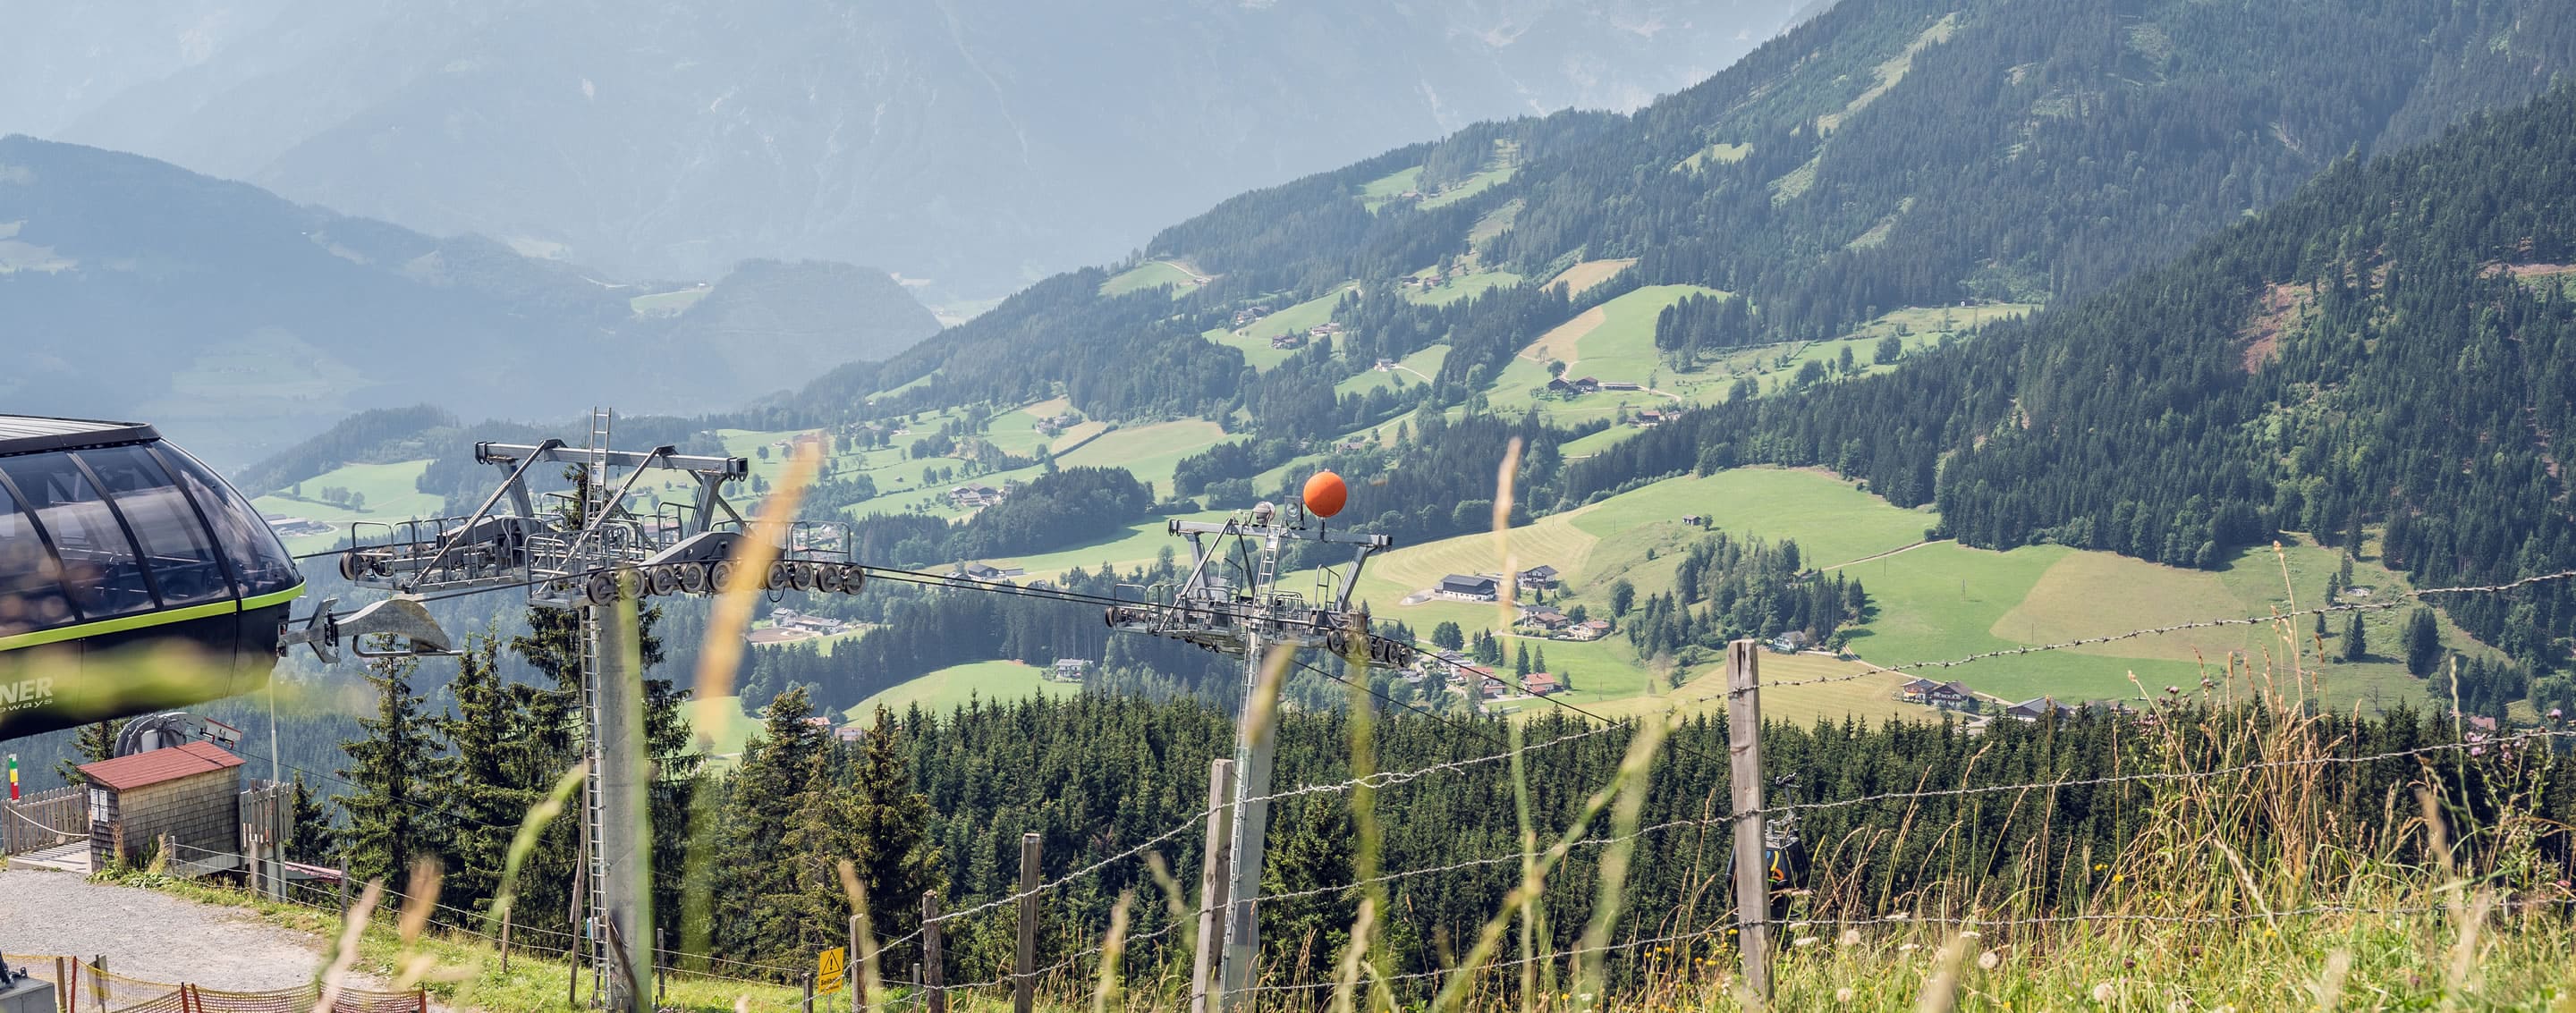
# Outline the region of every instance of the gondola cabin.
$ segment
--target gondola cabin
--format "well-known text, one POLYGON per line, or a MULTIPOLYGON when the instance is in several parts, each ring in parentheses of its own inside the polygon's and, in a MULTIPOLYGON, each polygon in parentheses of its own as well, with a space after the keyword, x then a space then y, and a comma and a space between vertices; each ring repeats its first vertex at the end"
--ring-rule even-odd
POLYGON ((214 472, 144 424, 0 415, 0 740, 240 694, 267 683, 290 603, 305 590, 294 560, 246 499, 214 472), (151 652, 151 648, 190 648, 197 663, 151 652))

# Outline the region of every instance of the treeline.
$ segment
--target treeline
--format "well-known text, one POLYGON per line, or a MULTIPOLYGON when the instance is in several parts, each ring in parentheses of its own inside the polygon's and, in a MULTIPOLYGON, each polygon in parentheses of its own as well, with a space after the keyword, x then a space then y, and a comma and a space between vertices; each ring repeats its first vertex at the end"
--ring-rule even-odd
POLYGON ((1642 599, 1634 612, 1618 609, 1624 632, 1642 658, 1673 657, 1692 647, 1721 651, 1728 641, 1749 637, 1767 640, 1797 632, 1807 644, 1842 646, 1838 634, 1844 627, 1863 621, 1871 611, 1867 594, 1859 580, 1804 569, 1797 543, 1787 539, 1774 546, 1758 538, 1738 539, 1720 530, 1692 543, 1676 570, 1675 591, 1642 599))
POLYGON ((923 515, 871 515, 852 524, 858 558, 876 565, 915 568, 1050 550, 1112 534, 1147 516, 1154 503, 1151 491, 1123 468, 1075 467, 1048 472, 1009 492, 1002 501, 984 507, 960 525, 943 518, 923 515))
MULTIPOLYGON (((1830 900, 1836 918, 1931 912, 1927 904, 2029 913, 2057 913, 2142 876, 2186 875, 2191 867, 2149 844, 2192 788, 2162 781, 2084 782, 2146 771, 2223 766, 2253 756, 2253 735, 2287 736, 2320 755, 2366 757, 2453 742, 2450 720, 2400 708, 2383 717, 2323 716, 2294 731, 2261 714, 2168 706, 2156 716, 2165 732, 2144 735, 2137 719, 2091 712, 2054 725, 1997 721, 1976 737, 1953 725, 1771 724, 1763 735, 1774 805, 1844 799, 1935 786, 1966 791, 1801 812, 1796 886, 1820 891, 1790 904, 1795 918, 1830 900), (2052 783, 2049 805, 2012 804, 2016 791, 1976 789, 2052 783)), ((848 853, 900 857, 869 883, 872 898, 883 885, 942 891, 950 911, 1015 891, 1020 834, 1040 834, 1044 879, 1087 868, 1185 823, 1202 810, 1209 760, 1231 753, 1231 728, 1223 713, 1188 699, 1158 702, 1087 695, 898 716, 859 748, 814 744, 792 696, 771 709, 770 744, 756 747, 729 793, 740 813, 760 797, 776 812, 727 825, 811 826, 817 783, 851 798, 842 804, 913 814, 893 824, 853 820, 848 853), (768 780, 769 756, 811 756, 804 791, 768 780)), ((2487 830, 2508 814, 2560 825, 2576 812, 2576 764, 2515 747, 2430 752, 2431 777, 2416 759, 2347 764, 2297 797, 2297 820, 2211 815, 2254 862, 2299 846, 2302 827, 2340 827, 2329 843, 2427 864, 2422 835, 2380 830, 2386 794, 2430 787, 2469 869, 2492 870, 2502 847, 2487 830)), ((1380 794, 1383 870, 1449 869, 1390 882, 1390 947, 1401 974, 1445 967, 1450 941, 1471 938, 1519 876, 1515 786, 1506 764, 1468 764, 1380 794), (1507 861, 1456 867, 1487 855, 1507 861)), ((1653 765, 1639 824, 1653 827, 1626 882, 1613 939, 1653 936, 1728 918, 1727 730, 1719 719, 1683 723, 1653 765)), ((1353 859, 1354 820, 1346 793, 1316 792, 1273 806, 1264 892, 1311 895, 1260 905, 1265 951, 1282 980, 1323 981, 1357 913, 1353 859)), ((1554 838, 1587 795, 1609 780, 1629 741, 1626 728, 1556 743, 1586 726, 1545 716, 1526 724, 1529 805, 1541 841, 1554 838)), ((1097 944, 1119 895, 1161 896, 1148 862, 1114 861, 1047 894, 1039 906, 1041 965, 1097 944)), ((1376 769, 1407 770, 1500 752, 1504 726, 1393 713, 1375 720, 1376 769)), ((1282 789, 1349 778, 1349 715, 1296 709, 1283 717, 1275 781, 1282 789)), ((1571 948, 1596 900, 1599 848, 1577 848, 1545 884, 1542 951, 1571 948)), ((1008 908, 955 921, 946 929, 949 980, 977 980, 1007 970, 1016 939, 1008 908)), ((798 900, 775 908, 791 914, 739 940, 744 945, 831 945, 834 909, 798 900), (796 937, 783 922, 799 915, 816 922, 796 937)), ((1176 933, 1140 941, 1125 963, 1140 973, 1188 962, 1176 933)), ((2570 841, 2563 829, 2538 838, 2533 884, 2568 874, 2570 841)), ((834 852, 781 840, 761 869, 825 868, 834 852)), ((1189 831, 1152 848, 1169 870, 1196 870, 1201 834, 1189 831)), ((1174 917, 1161 903, 1131 905, 1130 937, 1153 935, 1174 917)), ((915 905, 892 902, 881 932, 909 931, 915 905)), ((884 958, 897 967, 921 955, 899 946, 884 958)), ((818 887, 772 894, 827 897, 818 887)))

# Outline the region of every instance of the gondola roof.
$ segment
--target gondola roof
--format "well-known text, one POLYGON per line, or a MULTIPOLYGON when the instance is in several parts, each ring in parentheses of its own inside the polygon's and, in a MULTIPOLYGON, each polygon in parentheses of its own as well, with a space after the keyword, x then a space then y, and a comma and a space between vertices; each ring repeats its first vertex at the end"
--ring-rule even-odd
POLYGON ((0 456, 147 441, 160 438, 153 426, 144 423, 43 417, 0 414, 0 456))

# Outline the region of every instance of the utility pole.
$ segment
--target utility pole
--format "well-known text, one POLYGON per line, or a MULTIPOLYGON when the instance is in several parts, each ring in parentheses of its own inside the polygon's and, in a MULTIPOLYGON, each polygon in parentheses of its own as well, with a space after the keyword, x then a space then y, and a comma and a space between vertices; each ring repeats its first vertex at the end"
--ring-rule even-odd
MULTIPOLYGON (((579 647, 586 772, 571 912, 598 992, 612 1011, 645 1010, 654 989, 639 977, 651 963, 650 766, 645 753, 635 619, 638 598, 719 592, 740 558, 771 558, 760 584, 769 589, 856 594, 865 583, 846 524, 793 521, 768 546, 752 546, 753 527, 723 493, 750 476, 745 458, 685 455, 669 444, 638 452, 612 449, 613 412, 594 408, 585 445, 552 438, 533 445, 477 443, 474 460, 499 469, 504 479, 467 517, 354 526, 338 569, 353 584, 410 598, 523 588, 530 605, 572 612, 579 647), (689 503, 642 503, 638 486, 647 473, 687 476, 697 486, 689 503), (563 508, 538 503, 546 467, 574 466, 575 494, 563 508)), ((577 990, 579 958, 567 986, 569 999, 577 990)))
POLYGON ((632 978, 632 968, 651 966, 648 956, 635 952, 638 943, 651 938, 652 914, 648 764, 642 752, 644 739, 640 675, 633 669, 637 649, 634 602, 622 598, 613 604, 583 609, 583 625, 594 645, 595 667, 585 666, 584 674, 594 708, 591 714, 593 780, 591 789, 598 823, 590 839, 594 849, 593 909, 601 924, 599 935, 606 951, 607 1009, 651 1013, 651 993, 632 978))
POLYGON ((1260 892, 1275 741, 1271 728, 1276 721, 1254 721, 1255 714, 1269 709, 1258 699, 1263 687, 1264 666, 1258 633, 1246 635, 1246 670, 1234 763, 1237 774, 1232 817, 1228 898, 1221 994, 1224 1009, 1239 1009, 1257 963, 1259 949, 1257 907, 1260 892))
MULTIPOLYGON (((1284 663, 1305 648, 1320 647, 1369 667, 1404 669, 1416 660, 1413 645, 1375 636, 1351 604, 1361 568, 1370 553, 1392 546, 1386 535, 1332 534, 1321 523, 1342 510, 1348 492, 1340 477, 1325 471, 1308 479, 1300 513, 1265 502, 1220 522, 1171 520, 1168 531, 1189 540, 1192 564, 1179 586, 1152 589, 1160 598, 1110 606, 1106 619, 1112 629, 1177 639, 1245 658, 1230 803, 1209 828, 1210 863, 1205 875, 1230 882, 1203 884, 1201 951, 1193 975, 1192 1013, 1221 1013, 1242 1008, 1259 957, 1258 906, 1275 742, 1276 687, 1265 685, 1272 652, 1284 663), (1321 567, 1311 596, 1279 588, 1283 549, 1296 542, 1348 547, 1354 552, 1346 568, 1321 567), (1221 934, 1220 966, 1211 981, 1206 966, 1221 934), (1220 870, 1214 853, 1218 840, 1227 840, 1220 870)), ((1217 785, 1212 793, 1212 809, 1227 793, 1217 785)))

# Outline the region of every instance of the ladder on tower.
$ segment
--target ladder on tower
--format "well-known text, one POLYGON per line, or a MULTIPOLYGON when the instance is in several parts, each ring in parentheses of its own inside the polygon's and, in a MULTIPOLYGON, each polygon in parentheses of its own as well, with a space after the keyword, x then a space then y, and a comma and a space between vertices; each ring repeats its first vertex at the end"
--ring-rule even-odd
MULTIPOLYGON (((584 939, 594 963, 594 987, 614 970, 605 965, 613 958, 598 936, 605 923, 606 842, 601 784, 602 771, 601 730, 605 716, 601 713, 599 675, 605 668, 601 655, 600 620, 596 606, 577 609, 581 647, 582 715, 584 723, 586 776, 583 797, 586 854, 584 939)), ((607 457, 613 424, 613 411, 592 409, 584 485, 579 508, 585 523, 607 508, 607 457)))

